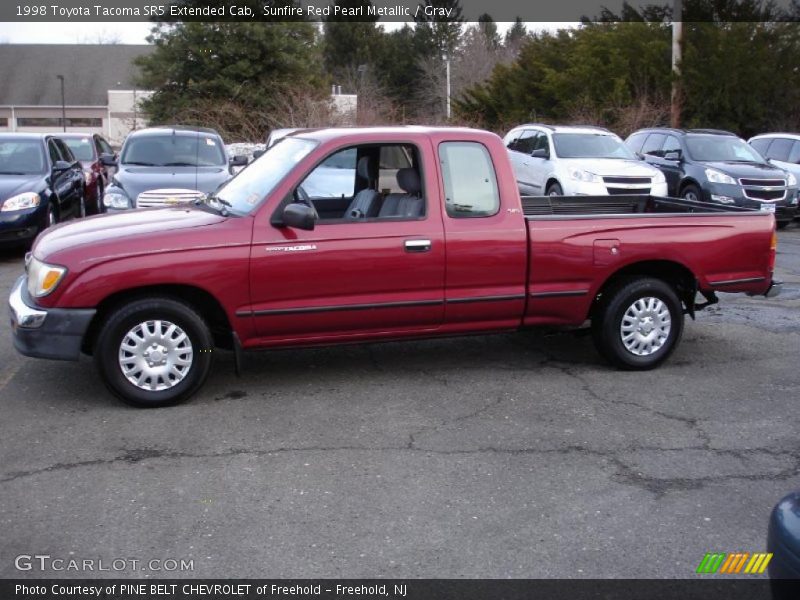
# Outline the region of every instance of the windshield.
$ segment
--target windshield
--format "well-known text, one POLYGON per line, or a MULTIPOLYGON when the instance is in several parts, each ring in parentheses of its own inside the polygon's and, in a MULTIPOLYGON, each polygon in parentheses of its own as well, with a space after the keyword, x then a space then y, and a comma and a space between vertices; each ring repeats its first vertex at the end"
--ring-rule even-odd
POLYGON ((92 145, 92 140, 89 138, 61 138, 70 149, 78 161, 94 161, 94 153, 92 145))
POLYGON ((745 162, 764 163, 764 159, 751 147, 742 140, 731 136, 710 135, 698 136, 687 136, 686 141, 688 153, 692 159, 702 162, 745 162))
POLYGON ((0 140, 0 175, 7 174, 28 174, 41 173, 45 171, 46 163, 41 140, 15 140, 0 140))
POLYGON ((179 134, 147 135, 130 137, 125 145, 121 159, 122 164, 149 166, 185 166, 189 167, 220 166, 228 164, 224 150, 216 137, 201 133, 189 134, 179 134))
POLYGON ((556 155, 560 158, 588 158, 611 159, 637 159, 620 139, 607 134, 579 133, 557 133, 552 136, 556 155))
POLYGON ((268 150, 260 157, 226 183, 214 196, 229 204, 232 211, 240 213, 248 213, 264 200, 270 193, 289 172, 296 165, 311 152, 316 145, 316 142, 297 138, 284 138, 268 150))

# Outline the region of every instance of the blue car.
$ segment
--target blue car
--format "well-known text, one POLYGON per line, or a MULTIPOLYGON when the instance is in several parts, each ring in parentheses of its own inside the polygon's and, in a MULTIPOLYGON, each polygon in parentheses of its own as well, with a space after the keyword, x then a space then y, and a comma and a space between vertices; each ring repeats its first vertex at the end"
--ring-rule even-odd
POLYGON ((769 574, 772 579, 800 579, 800 491, 796 491, 783 498, 775 507, 772 512, 768 528, 767 551, 773 553, 773 557, 769 565, 769 574))
POLYGON ((85 216, 85 178, 82 166, 64 142, 53 135, 41 134, 1 133, 0 138, 0 246, 29 246, 40 231, 63 220, 85 216))

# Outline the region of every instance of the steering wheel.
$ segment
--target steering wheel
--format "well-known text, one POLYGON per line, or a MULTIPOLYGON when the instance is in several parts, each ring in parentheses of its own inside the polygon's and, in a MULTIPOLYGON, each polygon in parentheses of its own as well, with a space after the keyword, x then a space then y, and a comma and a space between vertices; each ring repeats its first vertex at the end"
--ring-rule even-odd
POLYGON ((295 198, 298 203, 304 204, 312 208, 315 208, 309 196, 302 186, 297 186, 295 193, 295 198))

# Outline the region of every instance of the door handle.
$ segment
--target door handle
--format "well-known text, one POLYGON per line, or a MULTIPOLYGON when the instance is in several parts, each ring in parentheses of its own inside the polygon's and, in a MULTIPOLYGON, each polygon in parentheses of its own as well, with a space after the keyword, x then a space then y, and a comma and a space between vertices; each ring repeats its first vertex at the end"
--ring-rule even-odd
POLYGON ((430 251, 431 247, 431 240, 408 240, 404 242, 405 250, 407 252, 412 252, 417 253, 430 251))

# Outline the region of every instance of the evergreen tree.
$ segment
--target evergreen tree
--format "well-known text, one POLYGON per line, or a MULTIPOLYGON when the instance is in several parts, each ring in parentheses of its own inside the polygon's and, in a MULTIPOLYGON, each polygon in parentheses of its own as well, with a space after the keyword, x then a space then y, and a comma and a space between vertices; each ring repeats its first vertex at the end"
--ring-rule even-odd
POLYGON ((501 41, 497 26, 492 17, 489 14, 485 13, 478 17, 478 21, 479 27, 486 41, 487 48, 496 49, 500 46, 501 41))
POLYGON ((379 16, 369 17, 367 9, 374 4, 369 0, 336 0, 334 4, 346 8, 362 8, 362 16, 358 17, 338 16, 327 17, 323 25, 323 44, 324 62, 327 73, 336 79, 340 79, 362 66, 368 67, 374 59, 374 54, 380 42, 381 33, 376 24, 379 16))
POLYGON ((428 7, 438 9, 448 9, 452 12, 446 16, 438 14, 430 16, 426 15, 423 9, 419 11, 419 15, 415 17, 415 31, 418 49, 421 56, 427 57, 432 55, 439 56, 445 55, 452 56, 456 51, 462 31, 463 18, 460 0, 423 0, 422 8, 428 7))

